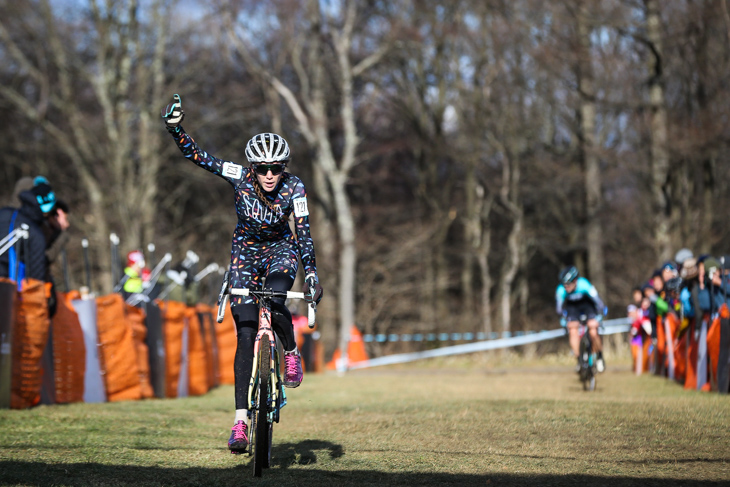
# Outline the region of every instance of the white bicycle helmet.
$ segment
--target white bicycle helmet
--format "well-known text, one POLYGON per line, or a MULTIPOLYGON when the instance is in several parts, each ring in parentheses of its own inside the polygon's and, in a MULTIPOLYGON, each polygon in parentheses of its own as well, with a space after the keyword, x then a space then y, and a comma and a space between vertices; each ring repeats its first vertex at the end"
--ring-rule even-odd
POLYGON ((290 152, 289 145, 283 137, 273 133, 261 133, 253 137, 248 141, 245 152, 247 159, 250 163, 273 163, 288 162, 290 157, 290 152))

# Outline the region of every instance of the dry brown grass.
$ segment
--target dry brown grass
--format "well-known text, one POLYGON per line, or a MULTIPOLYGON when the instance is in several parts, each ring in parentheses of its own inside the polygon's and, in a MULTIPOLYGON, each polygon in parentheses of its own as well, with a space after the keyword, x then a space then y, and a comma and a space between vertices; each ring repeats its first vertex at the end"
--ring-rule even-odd
POLYGON ((679 385, 652 376, 634 377, 621 365, 600 376, 596 393, 585 393, 568 365, 557 362, 501 365, 455 360, 348 373, 344 378, 333 374, 307 375, 301 388, 289 392, 289 402, 274 432, 274 465, 258 481, 250 478, 249 458, 229 455, 224 448, 232 418, 232 387, 221 387, 203 397, 108 404, 82 404, 0 412, 0 483, 6 485, 447 485, 718 485, 730 480, 730 397, 684 391, 679 385))

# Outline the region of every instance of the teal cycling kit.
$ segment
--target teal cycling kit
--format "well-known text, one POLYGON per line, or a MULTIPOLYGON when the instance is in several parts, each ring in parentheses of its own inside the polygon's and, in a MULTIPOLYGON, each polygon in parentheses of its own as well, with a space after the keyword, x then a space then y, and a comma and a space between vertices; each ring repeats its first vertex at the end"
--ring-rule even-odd
POLYGON ((580 277, 576 279, 576 288, 569 294, 562 283, 557 287, 555 296, 556 302, 556 310, 559 315, 565 316, 568 322, 573 321, 578 321, 581 315, 586 315, 588 319, 592 319, 599 315, 602 315, 604 304, 600 298, 596 289, 587 279, 580 277))

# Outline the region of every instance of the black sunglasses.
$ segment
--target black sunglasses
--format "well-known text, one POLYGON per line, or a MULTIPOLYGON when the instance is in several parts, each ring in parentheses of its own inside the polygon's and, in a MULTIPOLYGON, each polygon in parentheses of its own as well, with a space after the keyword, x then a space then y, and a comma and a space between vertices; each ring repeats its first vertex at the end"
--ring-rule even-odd
POLYGON ((275 176, 281 174, 285 168, 285 164, 255 164, 253 167, 256 174, 264 176, 270 171, 275 176))

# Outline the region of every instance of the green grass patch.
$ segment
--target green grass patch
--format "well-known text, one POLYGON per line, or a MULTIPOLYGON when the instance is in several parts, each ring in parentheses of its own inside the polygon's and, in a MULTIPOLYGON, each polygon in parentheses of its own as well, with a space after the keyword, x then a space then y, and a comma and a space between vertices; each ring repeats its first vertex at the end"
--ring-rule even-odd
POLYGON ((229 386, 219 388, 202 397, 103 404, 43 406, 23 411, 0 411, 0 484, 48 486, 55 485, 315 485, 319 486, 380 485, 726 485, 730 475, 730 397, 687 391, 677 384, 652 376, 635 377, 622 365, 599 376, 597 392, 585 393, 570 366, 555 362, 500 367, 485 363, 445 361, 353 372, 341 377, 334 374, 307 375, 301 388, 288 391, 289 402, 274 430, 273 466, 259 479, 252 478, 250 457, 230 455, 225 447, 233 417, 233 389, 229 386))

